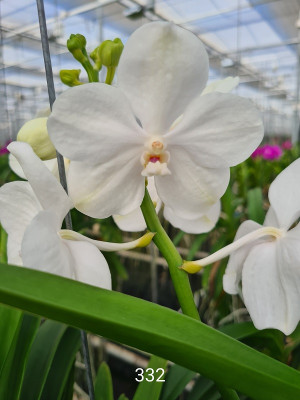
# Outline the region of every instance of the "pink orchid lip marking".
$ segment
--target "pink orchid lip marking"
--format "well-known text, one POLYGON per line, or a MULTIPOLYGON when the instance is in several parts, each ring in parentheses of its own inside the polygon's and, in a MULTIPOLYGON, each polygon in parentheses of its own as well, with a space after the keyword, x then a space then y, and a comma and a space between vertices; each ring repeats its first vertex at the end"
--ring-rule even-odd
POLYGON ((167 166, 170 159, 170 153, 164 150, 164 145, 161 140, 153 139, 147 143, 147 150, 143 152, 140 161, 144 168, 141 173, 142 175, 147 177, 157 175, 170 175, 171 173, 167 166))
POLYGON ((150 156, 149 158, 149 162, 155 163, 159 161, 160 161, 160 156, 150 156))

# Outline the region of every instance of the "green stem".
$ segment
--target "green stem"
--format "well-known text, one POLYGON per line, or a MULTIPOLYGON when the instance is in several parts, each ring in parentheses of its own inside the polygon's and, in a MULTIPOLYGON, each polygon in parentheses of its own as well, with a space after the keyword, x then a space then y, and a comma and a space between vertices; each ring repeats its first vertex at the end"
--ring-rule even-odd
MULTIPOLYGON (((156 232, 153 241, 156 245, 168 263, 170 273, 176 293, 177 297, 183 313, 195 319, 200 320, 199 314, 195 305, 193 295, 192 293, 188 276, 184 271, 178 268, 182 265, 183 261, 175 246, 163 228, 161 224, 148 191, 146 187, 144 198, 141 207, 148 229, 152 232, 156 232)), ((218 388, 224 400, 239 400, 238 396, 234 390, 218 385, 218 388)))
POLYGON ((93 68, 93 67, 90 61, 87 53, 85 49, 82 49, 82 53, 83 53, 86 59, 87 60, 81 63, 85 70, 86 70, 90 84, 92 82, 99 82, 99 72, 93 68))
POLYGON ((105 83, 110 85, 112 83, 115 73, 116 67, 107 67, 107 73, 105 83))
POLYGON ((148 229, 152 232, 156 232, 153 240, 156 245, 166 260, 169 266, 170 273, 176 293, 177 297, 183 313, 195 319, 200 319, 199 314, 195 305, 192 291, 191 290, 188 274, 178 268, 184 263, 176 248, 163 228, 156 213, 154 206, 146 187, 144 198, 141 207, 148 229))
POLYGON ((89 82, 99 82, 98 71, 94 70, 94 69, 90 62, 88 61, 83 63, 82 64, 82 65, 86 71, 88 76, 89 82))

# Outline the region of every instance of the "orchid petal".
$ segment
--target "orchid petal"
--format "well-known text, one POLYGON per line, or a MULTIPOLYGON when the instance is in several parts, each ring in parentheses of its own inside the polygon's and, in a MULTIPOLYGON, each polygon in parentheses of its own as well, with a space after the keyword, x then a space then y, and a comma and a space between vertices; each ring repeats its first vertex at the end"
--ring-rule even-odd
POLYGON ((3 227, 8 234, 7 250, 8 260, 9 263, 18 265, 22 265, 22 260, 20 255, 21 251, 21 245, 25 230, 32 220, 42 209, 29 183, 27 182, 11 182, 2 186, 0 190, 0 220, 3 227))
MULTIPOLYGON (((114 221, 121 230, 129 232, 137 232, 142 231, 146 229, 146 224, 140 206, 130 213, 125 215, 113 215, 114 221)), ((154 177, 149 177, 147 187, 149 194, 155 206, 156 214, 161 210, 162 203, 158 196, 155 185, 154 177)))
POLYGON ((173 147, 171 153, 171 157, 167 167, 171 170, 171 175, 163 176, 155 176, 155 182, 158 194, 165 206, 169 208, 180 218, 187 219, 191 219, 200 217, 208 211, 220 198, 224 193, 227 187, 229 180, 229 168, 223 168, 219 169, 213 168, 204 168, 189 157, 189 155, 183 148, 173 147))
POLYGON ((213 92, 229 93, 230 92, 239 84, 239 77, 227 77, 227 78, 215 81, 209 84, 203 91, 201 95, 204 95, 213 92))
POLYGON ((130 100, 135 113, 145 130, 150 134, 163 134, 183 111, 188 104, 196 95, 200 94, 206 83, 208 76, 208 57, 204 46, 198 37, 192 33, 172 23, 159 21, 144 25, 134 32, 125 45, 118 69, 118 85, 130 100))
MULTIPOLYGON (((25 175, 21 166, 17 159, 12 155, 14 154, 9 154, 9 165, 12 171, 17 175, 23 179, 26 179, 25 175)), ((57 160, 55 157, 54 159, 48 160, 43 161, 43 163, 51 172, 59 181, 59 174, 58 169, 57 160)), ((68 165, 68 163, 65 159, 65 169, 68 165)))
POLYGON ((250 100, 230 94, 213 92, 204 96, 198 96, 187 108, 180 123, 177 124, 165 137, 166 142, 170 143, 170 147, 176 145, 184 149, 196 160, 204 167, 213 168, 227 167, 235 165, 245 160, 255 149, 259 144, 263 136, 263 126, 259 113, 250 100))
POLYGON ((299 260, 300 254, 299 245, 299 241, 290 240, 287 236, 279 240, 261 244, 254 247, 250 252, 245 262, 243 273, 243 288, 244 302, 257 329, 276 328, 288 335, 295 329, 300 318, 300 312, 298 307, 300 291, 300 270, 299 260))
POLYGON ((129 154, 125 153, 121 153, 119 157, 101 165, 93 166, 78 162, 71 162, 68 173, 69 194, 78 210, 87 215, 97 218, 105 218, 114 214, 128 214, 141 205, 145 189, 145 179, 141 175, 141 164, 133 149, 129 154))
POLYGON ((52 141, 60 152, 71 160, 87 162, 92 165, 107 162, 123 153, 129 152, 133 149, 141 156, 144 147, 144 132, 137 122, 130 105, 127 99, 121 91, 114 87, 100 83, 89 83, 91 84, 74 87, 61 94, 55 101, 51 115, 48 119, 48 131, 52 141))
POLYGON ((275 212, 271 205, 266 214, 263 226, 269 226, 277 228, 280 228, 280 224, 279 223, 275 212))
POLYGON ((146 224, 141 210, 140 207, 138 207, 130 213, 125 215, 113 215, 113 217, 114 221, 120 230, 130 232, 137 232, 142 231, 146 229, 146 224))
POLYGON ((74 273, 74 278, 79 281, 87 284, 105 289, 111 290, 111 274, 106 259, 96 247, 90 243, 78 241, 78 242, 66 240, 62 240, 65 247, 69 250, 72 261, 72 266, 74 273))
MULTIPOLYGON (((245 260, 249 252, 256 244, 261 242, 256 241, 244 246, 233 252, 230 256, 226 270, 223 276, 223 285, 224 291, 230 294, 239 294, 239 284, 241 280, 242 275, 242 271, 245 260)), ((236 241, 247 234, 261 228, 261 225, 253 221, 249 220, 242 223, 239 228, 234 239, 236 241)))
POLYGON ((164 216, 173 226, 178 228, 184 231, 184 232, 196 234, 207 232, 213 229, 216 224, 218 220, 220 215, 221 205, 220 201, 217 201, 207 212, 206 214, 192 220, 188 219, 184 219, 177 216, 170 208, 166 207, 164 209, 164 216))
POLYGON ((35 154, 28 144, 19 142, 12 142, 8 147, 9 151, 15 156, 23 169, 24 173, 41 205, 46 210, 52 211, 57 225, 60 226, 64 217, 73 205, 70 199, 65 192, 62 186, 43 163, 35 154))
POLYGON ((68 250, 57 233, 57 227, 53 213, 49 211, 41 211, 32 221, 25 231, 21 250, 21 254, 24 266, 31 268, 74 279, 75 277, 72 267, 73 260, 71 258, 68 250))
POLYGON ((299 183, 300 169, 300 159, 297 159, 279 174, 269 187, 269 200, 278 220, 280 227, 288 229, 296 220, 300 215, 300 187, 299 183))
POLYGON ((9 166, 13 172, 21 178, 23 179, 27 179, 26 178, 24 174, 23 170, 20 164, 16 158, 10 153, 8 158, 9 166))

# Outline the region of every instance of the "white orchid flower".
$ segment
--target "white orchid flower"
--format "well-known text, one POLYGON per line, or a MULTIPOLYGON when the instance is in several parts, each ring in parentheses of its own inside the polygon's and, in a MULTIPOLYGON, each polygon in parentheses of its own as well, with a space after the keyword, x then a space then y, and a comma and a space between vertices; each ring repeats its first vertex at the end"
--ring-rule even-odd
MULTIPOLYGON (((213 229, 219 218, 221 209, 221 204, 218 200, 207 212, 206 214, 194 219, 186 219, 178 217, 176 215, 171 208, 165 207, 164 210, 164 217, 174 226, 188 233, 192 233, 197 234, 207 232, 213 229)), ((146 224, 140 208, 140 206, 127 215, 113 215, 113 218, 120 230, 131 232, 136 232, 146 230, 146 224)), ((201 94, 202 95, 215 91, 225 93, 232 91, 239 83, 239 77, 228 77, 224 79, 215 81, 211 83, 205 88, 201 94)), ((154 204, 157 213, 160 211, 162 203, 158 196, 154 181, 154 177, 149 177, 147 188, 150 196, 154 204)), ((173 124, 173 128, 182 117, 182 116, 173 124)))
POLYGON ((240 285, 242 281, 242 294, 244 302, 257 329, 276 328, 288 335, 294 331, 300 319, 300 226, 297 222, 300 215, 300 187, 299 183, 300 169, 300 159, 297 159, 278 176, 270 186, 269 193, 270 208, 266 216, 263 226, 253 221, 246 221, 239 227, 234 242, 230 245, 204 259, 192 262, 186 262, 183 268, 191 273, 202 267, 218 260, 231 254, 223 279, 224 290, 230 294, 237 294, 241 292, 240 285))
MULTIPOLYGON (((174 226, 188 233, 201 233, 210 231, 218 221, 221 209, 221 202, 217 200, 216 204, 211 207, 206 214, 191 220, 181 218, 175 215, 170 208, 164 206, 164 217, 174 226)), ((140 206, 133 211, 125 216, 119 215, 114 215, 113 218, 120 230, 131 232, 138 232, 146 229, 146 225, 140 206)), ((151 198, 154 204, 157 213, 161 210, 162 202, 159 198, 155 186, 154 177, 149 177, 147 187, 151 198)))
POLYGON ((100 83, 92 83, 72 88, 64 92, 56 101, 48 121, 48 131, 51 139, 60 153, 71 160, 68 178, 70 183, 70 195, 78 209, 88 215, 102 218, 115 214, 127 215, 141 204, 145 188, 145 177, 154 176, 158 195, 165 205, 180 218, 194 219, 204 214, 218 201, 225 191, 229 181, 229 167, 246 159, 260 143, 263 133, 262 123, 258 112, 249 100, 226 93, 211 93, 201 96, 208 77, 208 56, 200 39, 190 32, 171 23, 159 21, 147 24, 138 29, 129 39, 125 46, 118 68, 118 88, 100 83), (72 165, 72 160, 79 161, 81 165, 72 165))
POLYGON ((106 260, 99 250, 113 251, 146 245, 152 235, 147 234, 134 242, 124 243, 108 243, 90 239, 72 231, 66 230, 61 230, 63 219, 73 204, 58 181, 36 155, 28 144, 19 142, 13 142, 8 147, 9 151, 16 157, 22 168, 28 182, 13 182, 3 185, 0 190, 0 221, 8 235, 8 262, 14 264, 41 270, 66 277, 79 280, 86 283, 108 289, 111 289, 111 276, 106 260))

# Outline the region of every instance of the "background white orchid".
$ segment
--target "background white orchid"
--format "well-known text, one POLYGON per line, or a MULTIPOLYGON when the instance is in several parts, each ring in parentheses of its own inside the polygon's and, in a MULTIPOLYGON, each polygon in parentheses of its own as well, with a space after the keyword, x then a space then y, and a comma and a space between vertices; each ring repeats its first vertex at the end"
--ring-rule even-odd
POLYGON ((68 158, 80 162, 71 164, 69 171, 70 194, 77 208, 87 215, 103 218, 115 214, 127 215, 141 204, 144 194, 144 176, 154 176, 158 195, 167 207, 180 218, 192 220, 203 216, 222 196, 229 182, 229 167, 242 161, 249 156, 261 141, 263 128, 259 114, 250 101, 230 94, 222 93, 211 93, 200 96, 208 78, 208 58, 203 45, 197 37, 186 30, 166 22, 156 22, 141 26, 126 43, 119 65, 118 88, 99 83, 92 83, 69 89, 57 99, 48 122, 48 129, 51 139, 59 151, 68 158))
MULTIPOLYGON (((287 335, 293 332, 300 319, 300 225, 292 226, 297 223, 300 215, 300 187, 299 183, 300 171, 300 158, 283 171, 272 183, 269 190, 269 198, 271 206, 266 216, 263 226, 273 229, 273 235, 260 237, 232 253, 223 280, 224 290, 231 294, 237 294, 241 291, 239 285, 242 280, 242 293, 245 304, 255 325, 258 329, 273 328, 279 329, 287 335)), ((235 238, 235 242, 247 234, 255 234, 262 226, 252 221, 245 221, 240 227, 235 238)))
POLYGON ((92 240, 72 231, 66 230, 60 230, 63 220, 68 211, 73 207, 73 203, 55 177, 35 154, 28 144, 19 142, 14 142, 9 145, 8 149, 16 158, 20 164, 28 182, 13 182, 3 185, 0 190, 0 219, 1 223, 8 234, 8 262, 14 264, 41 270, 78 280, 93 285, 108 289, 111 289, 111 277, 107 262, 104 257, 98 249, 110 251, 129 249, 148 244, 153 235, 149 234, 135 241, 127 243, 109 243, 92 240))

